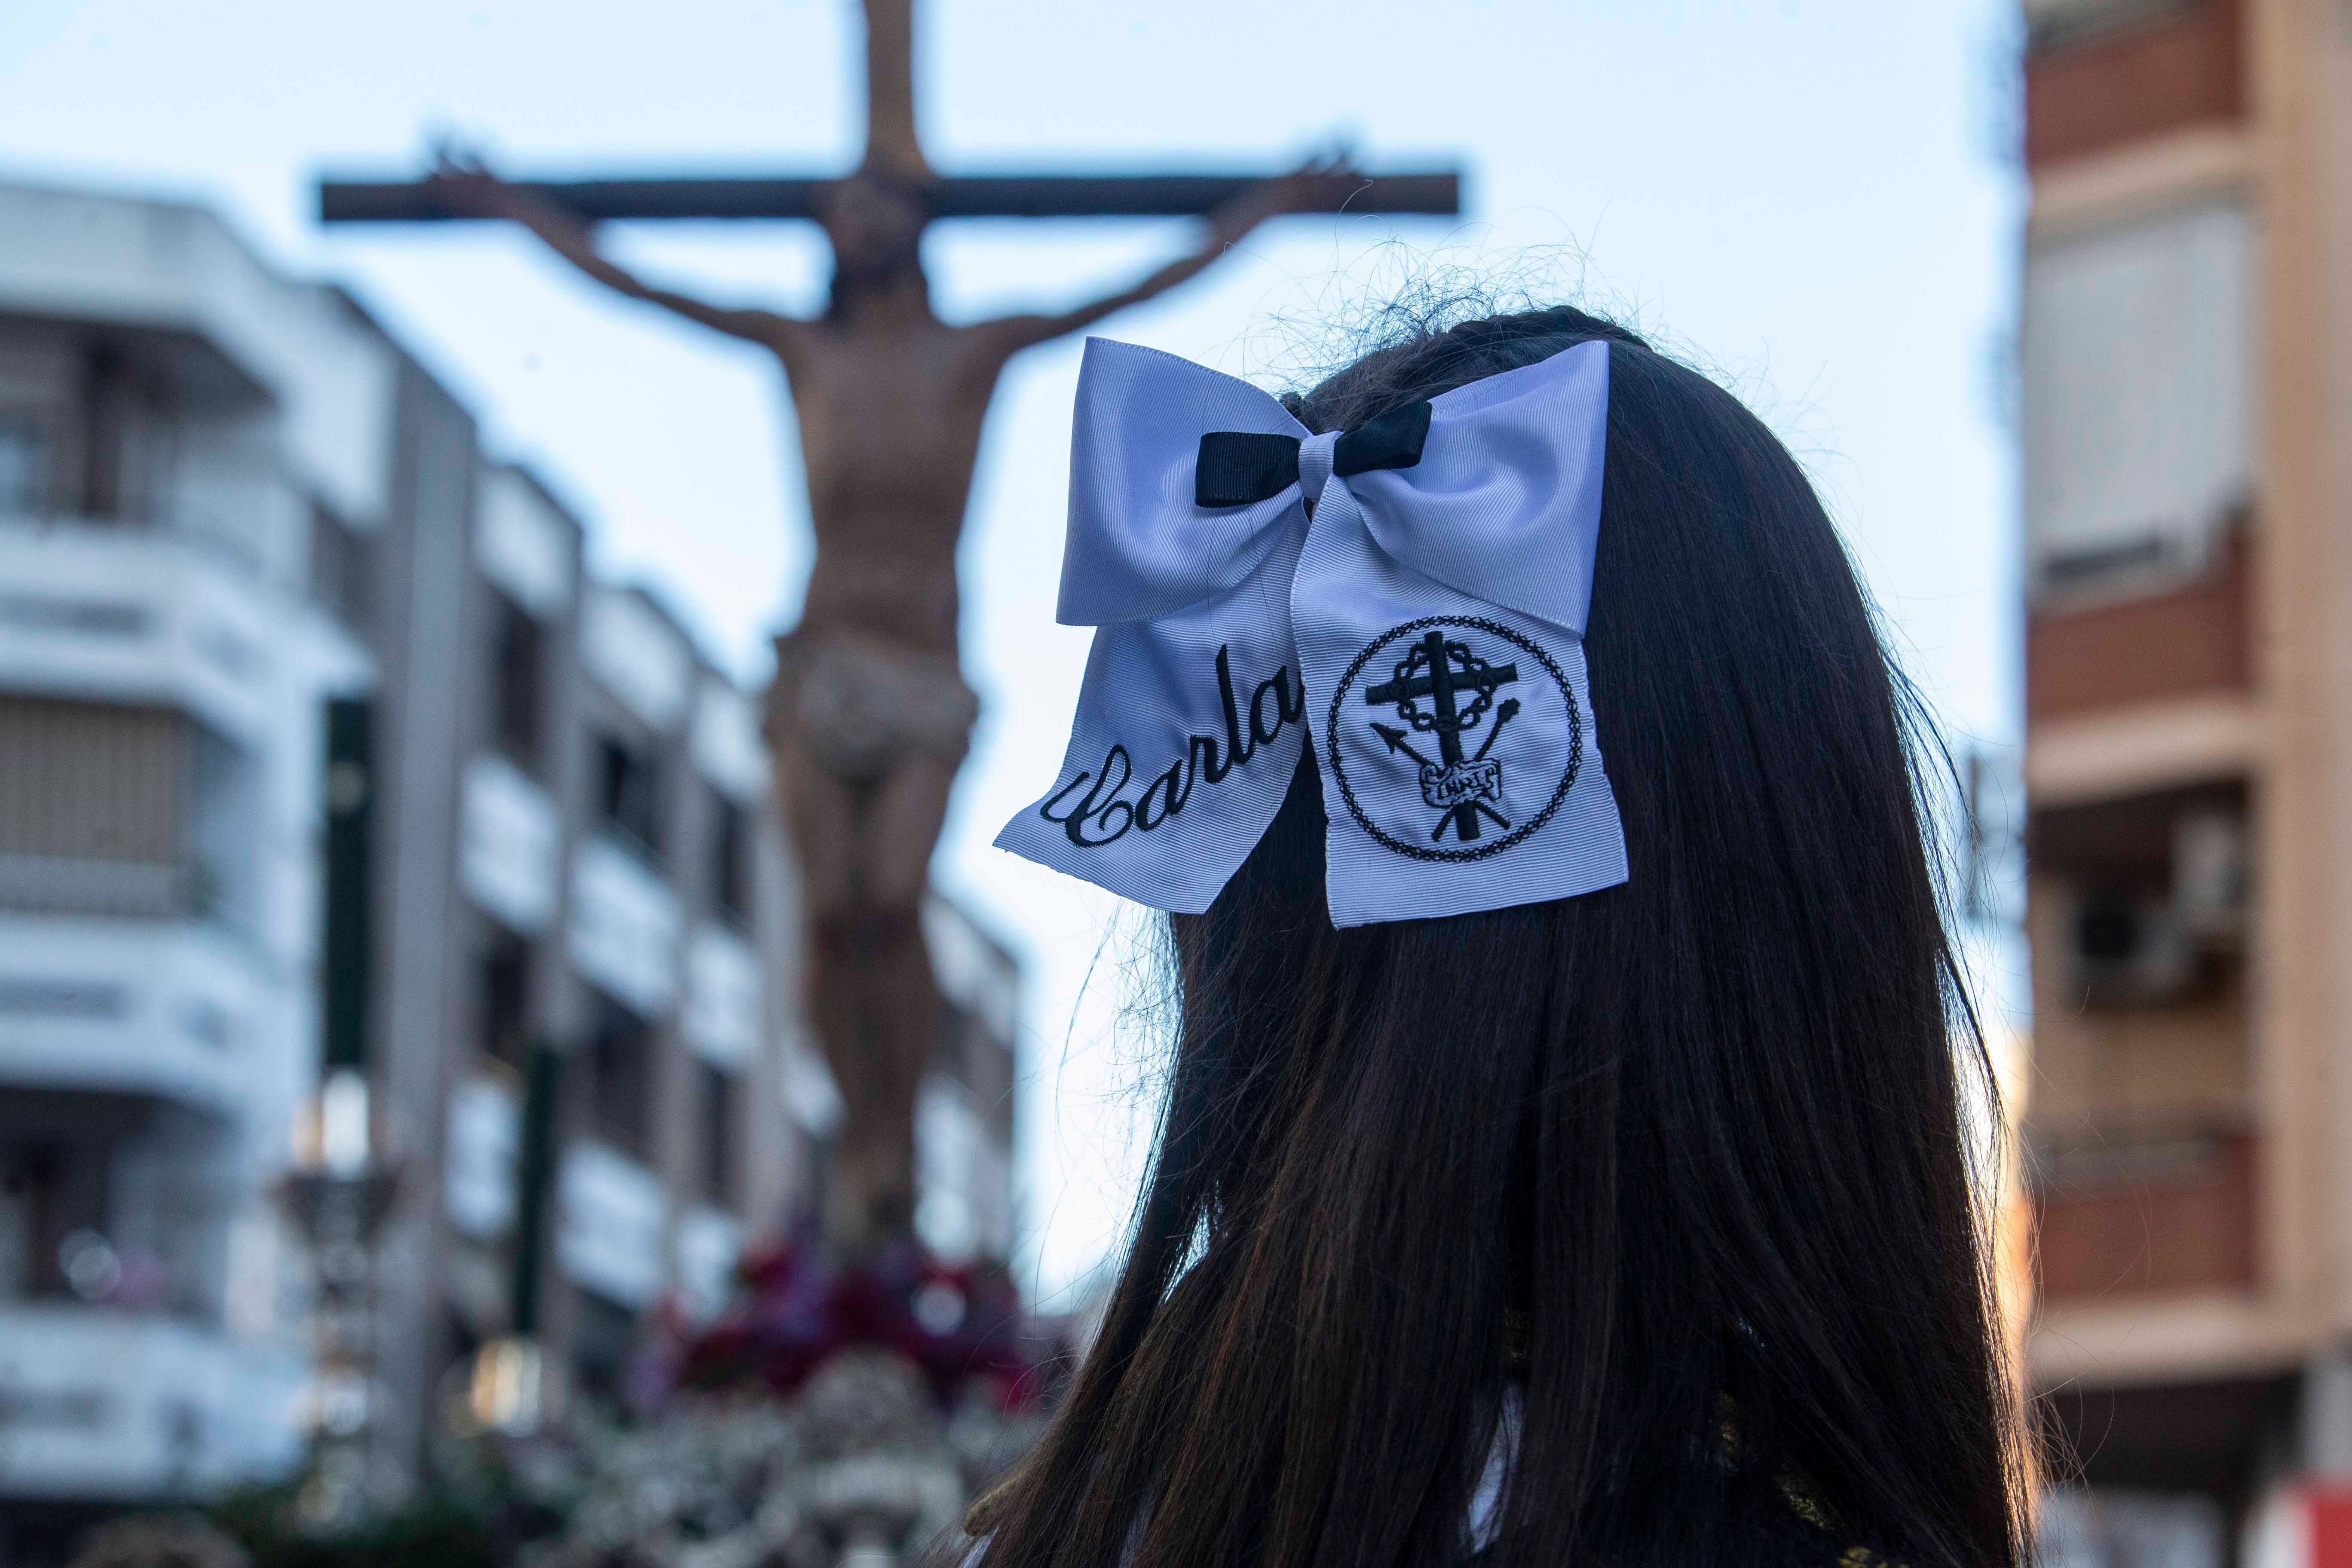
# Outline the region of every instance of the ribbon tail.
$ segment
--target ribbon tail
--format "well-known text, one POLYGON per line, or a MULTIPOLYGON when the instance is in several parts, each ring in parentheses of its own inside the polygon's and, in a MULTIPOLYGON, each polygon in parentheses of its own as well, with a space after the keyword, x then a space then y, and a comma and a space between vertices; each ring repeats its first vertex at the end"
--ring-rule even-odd
POLYGON ((1292 618, 1326 810, 1327 900, 1334 926, 1444 916, 1575 896, 1624 881, 1628 872, 1622 824, 1601 760, 1580 639, 1557 624, 1466 595, 1395 559, 1374 536, 1349 480, 1334 479, 1323 489, 1292 584, 1292 618))
POLYGON ((1226 594, 1150 621, 1123 621, 1097 627, 1068 747, 1052 789, 1007 822, 995 846, 1158 910, 1194 914, 1207 909, 1263 835, 1288 789, 1305 741, 1305 702, 1289 623, 1287 598, 1305 531, 1292 527, 1248 579, 1226 594))

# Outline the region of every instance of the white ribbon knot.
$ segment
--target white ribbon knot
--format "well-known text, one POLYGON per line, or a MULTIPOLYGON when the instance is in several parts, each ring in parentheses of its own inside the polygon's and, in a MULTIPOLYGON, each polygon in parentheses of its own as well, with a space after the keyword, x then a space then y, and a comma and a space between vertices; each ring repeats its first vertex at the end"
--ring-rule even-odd
POLYGON ((1005 826, 998 846, 1163 910, 1204 910, 1265 831, 1311 736, 1325 795, 1328 902, 1335 926, 1459 913, 1577 895, 1625 879, 1623 837, 1593 729, 1582 647, 1601 503, 1609 346, 1595 341, 1434 398, 1420 462, 1343 477, 1331 473, 1338 433, 1311 434, 1262 390, 1169 354, 1090 338, 1080 377, 1073 442, 1068 531, 1057 619, 1097 626, 1066 758, 1051 791, 1005 826), (1299 483, 1245 507, 1202 509, 1193 502, 1200 437, 1216 430, 1288 436, 1299 440, 1299 483))
POLYGON ((1337 445, 1342 432, 1331 431, 1307 436, 1302 440, 1298 455, 1298 486, 1302 498, 1310 498, 1318 506, 1332 476, 1337 445))

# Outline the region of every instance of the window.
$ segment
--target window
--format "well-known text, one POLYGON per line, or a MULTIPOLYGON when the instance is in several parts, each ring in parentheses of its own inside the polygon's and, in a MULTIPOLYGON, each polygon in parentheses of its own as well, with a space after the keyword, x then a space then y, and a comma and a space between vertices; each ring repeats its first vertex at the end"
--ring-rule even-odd
POLYGON ((0 413, 0 513, 36 513, 46 509, 48 488, 48 447, 43 425, 27 416, 0 413))
POLYGON ((537 772, 543 730, 544 638, 540 623, 510 597, 493 590, 497 742, 509 759, 528 774, 537 772))
POLYGON ((347 528, 329 508, 315 502, 311 509, 312 592, 318 602, 350 626, 365 627, 373 616, 373 542, 365 535, 347 528))
POLYGON ((99 1235, 104 1221, 103 1161, 87 1147, 21 1144, 0 1147, 0 1298, 58 1298, 77 1292, 72 1263, 77 1254, 88 1252, 79 1288, 84 1294, 103 1294, 100 1272, 111 1253, 99 1235))
POLYGON ((2036 246, 2027 260, 2021 363, 2030 584, 2040 592, 2104 587, 2130 575, 2198 571, 2252 492, 2254 228, 2250 211, 2233 201, 2211 201, 2036 246))
POLYGON ((653 759, 621 738, 608 732, 598 737, 594 778, 599 809, 604 823, 646 851, 659 854, 657 777, 653 759))
POLYGON ((48 1228, 48 1211, 53 1205, 54 1172, 23 1154, 13 1154, 0 1163, 0 1302, 33 1296, 41 1276, 38 1265, 43 1250, 42 1240, 48 1228))
POLYGON ((702 1093, 699 1135, 701 1140, 703 1195, 715 1208, 730 1209, 736 1206, 739 1195, 739 1100, 737 1075, 727 1068, 707 1061, 699 1062, 702 1093))
POLYGON ((712 790, 713 813, 710 840, 710 875, 711 902, 717 910, 739 923, 749 922, 751 908, 748 858, 749 823, 747 811, 725 794, 712 790))
POLYGON ((146 514, 142 484, 146 439, 152 433, 152 412, 139 367, 113 344, 93 346, 84 358, 80 408, 80 513, 91 520, 138 520, 146 514))
POLYGON ((525 942, 512 934, 500 930, 481 959, 479 975, 481 1018, 480 1046, 484 1054, 520 1071, 526 1069, 530 1049, 529 1001, 530 951, 525 942))
POLYGON ((653 1044, 651 1026, 620 1003, 599 994, 597 1023, 590 1051, 592 1111, 596 1134, 620 1151, 642 1161, 647 1154, 652 1125, 653 1044))

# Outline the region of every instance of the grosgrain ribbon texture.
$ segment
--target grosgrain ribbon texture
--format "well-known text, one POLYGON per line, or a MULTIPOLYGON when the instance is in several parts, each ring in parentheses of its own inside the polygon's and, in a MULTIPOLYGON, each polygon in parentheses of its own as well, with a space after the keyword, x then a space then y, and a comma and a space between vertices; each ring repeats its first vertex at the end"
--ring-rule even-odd
POLYGON ((1600 516, 1608 385, 1607 344, 1592 342, 1432 399, 1417 462, 1335 474, 1336 433, 1314 436, 1259 388, 1169 354, 1103 339, 1088 339, 1076 402, 1068 528, 1057 619, 1096 627, 1067 752, 1051 790, 1005 826, 997 846, 1162 910, 1204 910, 1257 842, 1285 797, 1303 744, 1314 745, 1327 816, 1327 896, 1334 926, 1455 914, 1573 896, 1625 880, 1624 842, 1591 708, 1582 647, 1600 516), (1202 437, 1223 433, 1296 439, 1299 478, 1264 498, 1204 508, 1195 493, 1202 437))

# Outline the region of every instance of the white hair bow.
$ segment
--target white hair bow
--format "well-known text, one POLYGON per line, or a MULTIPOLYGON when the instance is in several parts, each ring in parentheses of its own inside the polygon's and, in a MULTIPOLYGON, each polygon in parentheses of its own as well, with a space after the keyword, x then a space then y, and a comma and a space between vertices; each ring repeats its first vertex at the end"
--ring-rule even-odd
POLYGON ((1177 357, 1105 339, 1089 339, 1078 384, 1067 534, 1057 619, 1097 627, 1067 753, 1053 789, 1005 826, 996 845, 1162 910, 1204 910, 1265 831, 1311 734, 1326 801, 1328 908, 1335 926, 1467 912, 1572 896, 1625 880, 1623 835, 1593 730, 1582 647, 1600 516, 1608 390, 1608 344, 1595 341, 1397 411, 1352 432, 1313 435, 1260 389, 1177 357))

